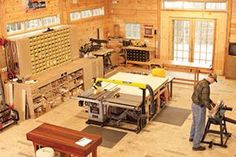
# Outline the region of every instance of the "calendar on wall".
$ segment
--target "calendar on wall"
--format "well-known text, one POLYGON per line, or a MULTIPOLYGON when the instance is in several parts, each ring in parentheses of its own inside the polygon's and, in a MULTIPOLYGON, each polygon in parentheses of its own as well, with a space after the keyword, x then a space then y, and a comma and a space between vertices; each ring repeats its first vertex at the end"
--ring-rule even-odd
POLYGON ((44 8, 46 8, 46 1, 44 0, 26 0, 27 11, 28 10, 34 10, 44 8))

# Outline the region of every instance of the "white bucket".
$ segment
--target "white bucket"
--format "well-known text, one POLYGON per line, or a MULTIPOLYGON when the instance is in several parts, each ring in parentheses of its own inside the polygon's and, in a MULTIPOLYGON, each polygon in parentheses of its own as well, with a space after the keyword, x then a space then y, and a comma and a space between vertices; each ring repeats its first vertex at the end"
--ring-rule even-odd
POLYGON ((36 151, 36 157, 54 157, 54 150, 52 148, 48 147, 43 147, 45 148, 41 148, 36 151))

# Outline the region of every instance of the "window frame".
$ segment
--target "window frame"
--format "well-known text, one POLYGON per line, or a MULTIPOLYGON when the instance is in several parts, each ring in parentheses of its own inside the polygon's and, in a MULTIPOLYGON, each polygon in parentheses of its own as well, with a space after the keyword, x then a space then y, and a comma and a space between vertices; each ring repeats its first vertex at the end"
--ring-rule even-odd
POLYGON ((60 16, 58 15, 51 15, 53 16, 48 16, 32 19, 24 21, 21 21, 9 23, 6 24, 6 32, 8 36, 14 35, 18 34, 32 31, 41 29, 46 28, 50 26, 53 26, 60 25, 61 21, 60 23, 60 16), (17 31, 14 31, 10 30, 9 32, 9 28, 14 24, 18 24, 16 23, 20 23, 22 27, 22 29, 17 31), (39 26, 33 27, 27 27, 28 23, 32 22, 30 21, 36 21, 34 20, 39 20, 38 23, 39 21, 39 26), (52 20, 54 17, 55 22, 48 23, 47 25, 44 25, 45 22, 42 21, 47 18, 52 20))
POLYGON ((139 23, 125 23, 125 38, 128 39, 140 40, 141 38, 141 24, 139 23), (127 32, 127 29, 129 29, 128 26, 130 25, 131 32, 127 32), (139 29, 140 30, 134 30, 134 29, 137 25, 139 29), (135 37, 135 32, 139 32, 137 36, 137 33, 135 37))
POLYGON ((94 17, 104 16, 105 14, 105 10, 103 6, 101 7, 95 8, 83 10, 74 11, 70 12, 70 16, 69 14, 70 20, 71 22, 78 21, 82 19, 86 19, 94 17), (77 18, 72 16, 75 14, 79 14, 81 16, 77 18))
POLYGON ((166 11, 170 10, 185 11, 199 11, 214 12, 227 12, 228 10, 228 3, 227 1, 223 2, 225 1, 200 1, 202 0, 197 1, 191 0, 193 1, 176 0, 172 1, 168 0, 162 0, 162 5, 161 10, 168 10, 166 11), (207 4, 209 4, 210 3, 223 3, 225 4, 225 8, 223 9, 207 9, 207 4), (184 8, 184 3, 200 3, 204 4, 204 8, 200 9, 196 8, 184 8), (165 6, 165 2, 169 3, 173 2, 171 3, 183 3, 181 7, 173 8, 175 7, 170 8, 166 8, 165 6))
POLYGON ((214 25, 213 36, 213 46, 211 62, 213 66, 214 61, 215 51, 215 46, 216 30, 217 24, 215 19, 211 19, 193 18, 171 18, 170 21, 171 26, 172 30, 171 29, 170 36, 171 36, 169 42, 170 40, 170 47, 169 45, 170 55, 170 60, 174 60, 174 39, 173 41, 174 35, 174 28, 173 21, 176 20, 190 21, 190 41, 189 54, 189 58, 188 62, 198 63, 199 62, 194 62, 195 58, 194 60, 195 49, 194 51, 195 45, 195 21, 212 21, 214 25))

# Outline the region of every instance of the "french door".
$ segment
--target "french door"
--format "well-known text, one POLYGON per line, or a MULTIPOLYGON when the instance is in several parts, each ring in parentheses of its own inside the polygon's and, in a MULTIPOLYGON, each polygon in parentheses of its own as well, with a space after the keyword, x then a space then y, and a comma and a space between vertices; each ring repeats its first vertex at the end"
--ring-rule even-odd
POLYGON ((173 53, 173 60, 183 62, 193 62, 201 64, 212 64, 213 60, 214 48, 214 40, 215 24, 214 20, 191 19, 188 20, 174 19, 173 22, 173 32, 172 39, 173 43, 172 47, 173 53))

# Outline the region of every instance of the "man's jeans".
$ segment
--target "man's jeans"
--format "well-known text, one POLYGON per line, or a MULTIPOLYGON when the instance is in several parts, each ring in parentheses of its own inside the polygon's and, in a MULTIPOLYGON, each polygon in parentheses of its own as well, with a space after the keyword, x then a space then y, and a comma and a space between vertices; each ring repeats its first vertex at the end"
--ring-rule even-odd
POLYGON ((196 148, 200 146, 201 141, 204 134, 205 128, 206 112, 206 108, 205 106, 201 107, 202 106, 193 103, 192 105, 192 109, 193 119, 190 135, 190 139, 191 137, 193 140, 193 147, 196 148))

